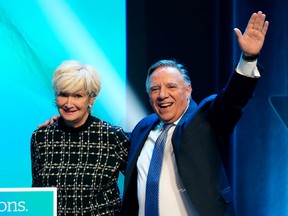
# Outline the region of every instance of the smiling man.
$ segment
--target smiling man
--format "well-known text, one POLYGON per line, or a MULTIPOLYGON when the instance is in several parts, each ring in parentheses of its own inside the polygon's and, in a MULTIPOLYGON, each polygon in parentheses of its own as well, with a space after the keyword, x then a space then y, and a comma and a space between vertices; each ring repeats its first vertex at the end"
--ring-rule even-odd
POLYGON ((236 215, 232 198, 233 198, 231 187, 224 167, 222 158, 228 147, 227 142, 242 114, 243 109, 251 98, 260 76, 261 69, 257 67, 257 59, 262 48, 269 23, 265 19, 266 15, 259 11, 251 16, 243 36, 239 29, 235 28, 235 32, 242 55, 240 60, 224 89, 217 95, 213 95, 205 99, 198 105, 191 99, 192 86, 187 71, 183 65, 173 60, 161 60, 152 65, 148 71, 146 83, 146 88, 150 101, 155 113, 141 120, 134 129, 131 135, 131 144, 126 171, 123 198, 122 215, 133 216, 156 216, 160 215, 165 216, 199 216, 228 216, 236 215))
POLYGON ((150 102, 154 110, 162 121, 162 122, 167 124, 177 121, 187 108, 190 100, 192 89, 190 80, 188 76, 183 72, 183 76, 181 75, 181 71, 186 69, 179 64, 173 61, 161 61, 151 67, 148 73, 147 84, 146 88, 148 95, 149 93, 150 102))

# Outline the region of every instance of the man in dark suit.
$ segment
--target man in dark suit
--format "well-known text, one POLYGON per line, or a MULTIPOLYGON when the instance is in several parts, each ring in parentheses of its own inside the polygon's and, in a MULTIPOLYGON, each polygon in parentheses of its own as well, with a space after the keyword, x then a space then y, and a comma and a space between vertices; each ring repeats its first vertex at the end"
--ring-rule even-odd
POLYGON ((264 42, 265 36, 268 29, 268 23, 265 19, 265 15, 260 11, 251 16, 243 36, 239 29, 234 28, 242 54, 239 62, 224 89, 217 95, 213 95, 205 99, 198 105, 191 99, 192 85, 186 69, 180 64, 173 60, 162 60, 152 65, 148 71, 146 83, 146 88, 150 101, 155 113, 141 120, 134 129, 131 135, 131 145, 128 162, 125 174, 122 214, 127 216, 140 215, 150 216, 154 215, 175 216, 191 215, 210 216, 235 215, 230 185, 223 162, 227 146, 223 140, 228 140, 242 113, 243 109, 253 94, 257 82, 260 76, 261 69, 257 65, 257 59, 264 42), (148 214, 149 207, 145 206, 146 201, 153 198, 152 195, 147 196, 146 186, 149 169, 153 155, 154 144, 161 131, 164 124, 173 124, 169 130, 165 144, 164 156, 159 183, 159 196, 156 200, 159 210, 148 214))

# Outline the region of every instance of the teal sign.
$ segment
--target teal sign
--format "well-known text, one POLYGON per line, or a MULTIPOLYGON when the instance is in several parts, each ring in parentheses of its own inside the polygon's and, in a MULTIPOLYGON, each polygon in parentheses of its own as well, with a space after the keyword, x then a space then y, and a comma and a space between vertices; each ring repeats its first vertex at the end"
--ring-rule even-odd
POLYGON ((55 188, 0 188, 0 215, 7 216, 21 216, 19 215, 28 216, 57 216, 57 189, 55 188))

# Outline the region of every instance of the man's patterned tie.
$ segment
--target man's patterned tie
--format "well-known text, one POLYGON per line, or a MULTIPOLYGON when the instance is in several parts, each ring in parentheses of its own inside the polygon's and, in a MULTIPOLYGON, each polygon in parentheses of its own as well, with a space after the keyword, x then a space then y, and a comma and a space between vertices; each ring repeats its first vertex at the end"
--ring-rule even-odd
POLYGON ((173 125, 174 124, 166 124, 164 125, 163 126, 162 131, 155 143, 155 145, 150 163, 147 179, 146 185, 145 212, 145 216, 159 216, 159 183, 161 172, 164 152, 168 131, 173 125))

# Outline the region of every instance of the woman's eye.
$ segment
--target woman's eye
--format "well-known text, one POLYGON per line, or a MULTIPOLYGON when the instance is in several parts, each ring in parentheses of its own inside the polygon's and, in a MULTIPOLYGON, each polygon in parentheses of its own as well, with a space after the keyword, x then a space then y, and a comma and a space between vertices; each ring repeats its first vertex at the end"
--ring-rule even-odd
POLYGON ((81 95, 75 95, 76 98, 81 98, 83 96, 81 95))
POLYGON ((68 97, 68 94, 63 92, 61 92, 57 95, 63 97, 68 97))

